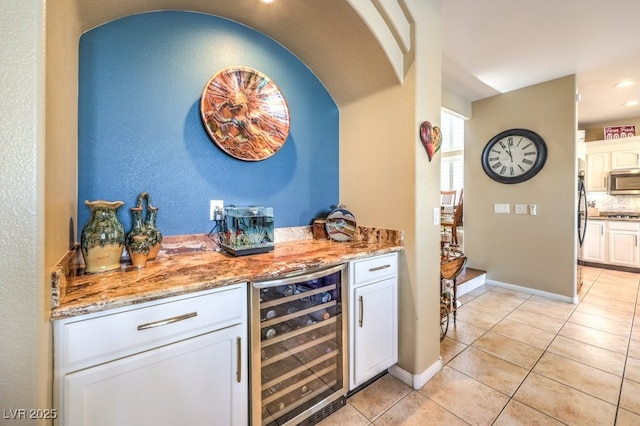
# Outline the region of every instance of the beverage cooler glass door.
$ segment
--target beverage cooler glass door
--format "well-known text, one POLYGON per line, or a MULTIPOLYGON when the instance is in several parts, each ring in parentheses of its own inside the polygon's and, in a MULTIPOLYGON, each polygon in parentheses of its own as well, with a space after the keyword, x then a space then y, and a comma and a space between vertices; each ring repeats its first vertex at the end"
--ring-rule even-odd
POLYGON ((330 404, 334 405, 346 395, 348 382, 347 318, 346 265, 340 265, 335 267, 313 271, 280 279, 253 283, 251 290, 251 416, 253 425, 282 425, 297 424, 321 411, 325 412, 330 404))

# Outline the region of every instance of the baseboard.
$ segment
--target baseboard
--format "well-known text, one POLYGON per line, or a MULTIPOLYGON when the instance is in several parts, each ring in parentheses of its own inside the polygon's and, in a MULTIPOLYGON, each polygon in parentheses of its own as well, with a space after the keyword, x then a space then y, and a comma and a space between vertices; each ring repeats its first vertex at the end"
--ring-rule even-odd
POLYGON ((389 373, 404 383, 410 386, 414 389, 420 389, 442 369, 442 360, 441 356, 438 360, 421 373, 415 375, 404 370, 396 364, 388 369, 389 373))
POLYGON ((578 297, 576 296, 572 297, 544 291, 512 284, 502 282, 488 279, 487 278, 486 283, 494 286, 513 290, 529 294, 537 295, 546 298, 550 299, 574 304, 578 304, 578 297))

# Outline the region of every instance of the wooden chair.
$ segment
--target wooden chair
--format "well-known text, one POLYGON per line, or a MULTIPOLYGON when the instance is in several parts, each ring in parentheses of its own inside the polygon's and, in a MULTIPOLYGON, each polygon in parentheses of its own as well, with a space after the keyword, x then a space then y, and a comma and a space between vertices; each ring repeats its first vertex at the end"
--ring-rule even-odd
POLYGON ((442 216, 441 221, 441 225, 447 233, 447 228, 451 228, 451 243, 458 245, 457 232, 457 227, 463 225, 463 204, 462 189, 461 194, 458 204, 455 208, 453 216, 442 216))
POLYGON ((453 190, 449 191, 441 191, 441 206, 455 206, 456 202, 457 190, 453 190))

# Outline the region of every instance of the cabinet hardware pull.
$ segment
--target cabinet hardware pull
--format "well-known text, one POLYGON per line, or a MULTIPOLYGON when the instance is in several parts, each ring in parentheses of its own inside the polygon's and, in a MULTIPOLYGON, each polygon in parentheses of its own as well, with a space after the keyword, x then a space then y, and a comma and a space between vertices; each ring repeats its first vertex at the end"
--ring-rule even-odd
POLYGON ((385 264, 387 265, 383 265, 375 267, 369 268, 369 272, 373 272, 389 268, 392 265, 388 264, 385 264))
POLYGON ((242 348, 241 341, 241 337, 237 337, 236 340, 236 354, 237 368, 236 379, 238 383, 241 383, 242 378, 242 374, 241 370, 242 366, 241 361, 242 363, 242 354, 241 350, 242 348))
POLYGON ((362 329, 363 323, 363 296, 359 296, 359 303, 360 307, 359 312, 359 325, 362 329))
POLYGON ((143 330, 157 327, 162 326, 181 321, 197 316, 197 312, 193 312, 185 314, 165 319, 144 324, 138 325, 137 330, 143 330))

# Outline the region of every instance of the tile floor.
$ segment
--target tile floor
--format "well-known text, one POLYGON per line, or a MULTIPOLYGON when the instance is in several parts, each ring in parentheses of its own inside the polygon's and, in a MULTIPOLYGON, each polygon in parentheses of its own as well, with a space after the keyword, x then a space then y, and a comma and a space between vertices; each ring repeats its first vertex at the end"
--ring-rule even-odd
POLYGON ((349 398, 347 405, 321 422, 320 426, 343 425, 535 425, 640 425, 640 307, 638 297, 640 274, 584 267, 584 283, 580 291, 580 304, 574 305, 488 285, 483 286, 460 298, 464 304, 458 312, 457 326, 451 324, 441 347, 443 369, 421 389, 415 390, 388 374, 349 398))

